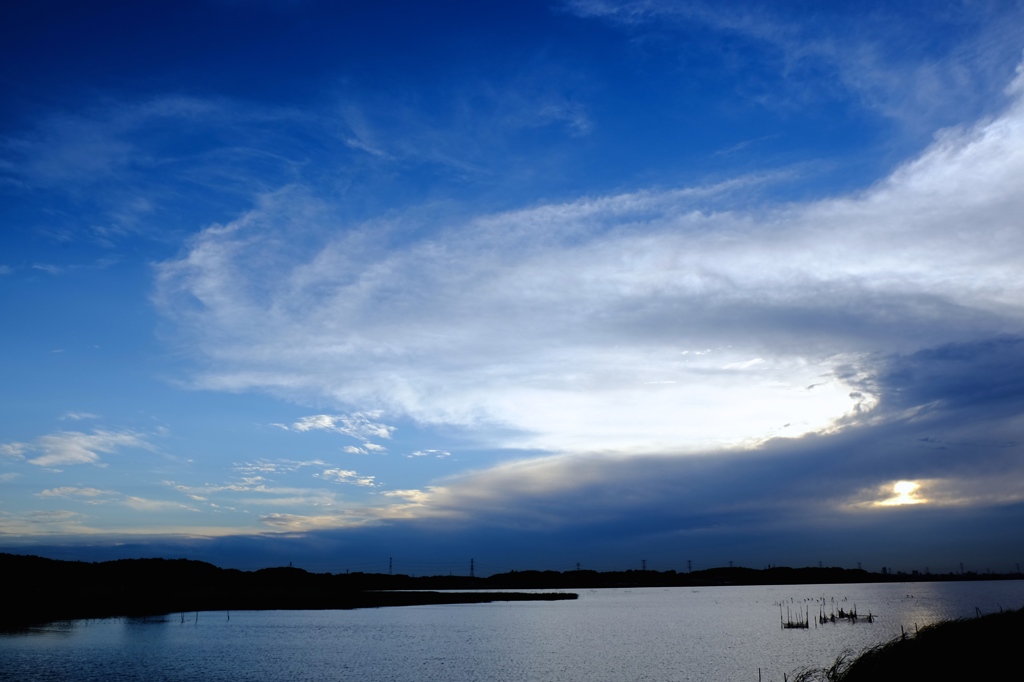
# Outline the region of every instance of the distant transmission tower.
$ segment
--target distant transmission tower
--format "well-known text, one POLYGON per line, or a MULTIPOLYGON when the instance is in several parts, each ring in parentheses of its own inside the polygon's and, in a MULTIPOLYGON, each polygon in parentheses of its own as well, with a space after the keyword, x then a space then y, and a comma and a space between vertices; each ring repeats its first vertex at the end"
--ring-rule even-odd
POLYGON ((393 561, 393 559, 389 557, 389 575, 392 575, 393 561))
POLYGON ((470 577, 475 577, 474 574, 474 559, 471 558, 470 565, 470 577))

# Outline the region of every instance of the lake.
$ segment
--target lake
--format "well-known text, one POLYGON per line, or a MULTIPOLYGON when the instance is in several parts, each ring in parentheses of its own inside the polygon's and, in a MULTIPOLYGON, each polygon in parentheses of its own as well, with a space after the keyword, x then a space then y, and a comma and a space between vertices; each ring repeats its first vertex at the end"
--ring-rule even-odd
POLYGON ((153 619, 113 619, 56 624, 24 633, 0 635, 0 679, 21 681, 150 680, 183 681, 226 680, 402 682, 406 681, 493 682, 757 681, 760 667, 763 681, 777 680, 805 666, 830 664, 843 650, 858 651, 932 622, 1024 606, 1024 581, 984 581, 965 583, 919 583, 582 590, 577 601, 428 606, 336 611, 199 612, 153 619), (780 609, 816 615, 823 598, 826 610, 855 608, 862 617, 858 623, 841 622, 800 630, 780 628, 780 609), (864 622, 869 611, 875 622, 864 622))

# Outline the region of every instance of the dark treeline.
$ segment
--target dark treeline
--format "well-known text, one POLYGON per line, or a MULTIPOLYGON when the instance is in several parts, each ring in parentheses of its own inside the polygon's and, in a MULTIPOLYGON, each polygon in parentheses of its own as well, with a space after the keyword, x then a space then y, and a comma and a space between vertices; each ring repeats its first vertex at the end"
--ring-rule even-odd
MULTIPOLYGON (((145 617, 188 612, 190 620, 196 612, 289 609, 347 609, 372 607, 512 601, 576 599, 577 594, 540 594, 468 591, 449 593, 423 591, 383 592, 377 590, 432 590, 448 588, 404 576, 361 574, 317 574, 293 567, 268 568, 250 572, 220 568, 205 562, 183 559, 128 559, 93 563, 0 553, 0 575, 4 575, 8 596, 0 613, 0 629, 12 629, 55 621, 117 617, 145 617)), ((487 587, 477 582, 473 587, 487 587)))
POLYGON ((277 609, 340 609, 421 604, 462 603, 507 600, 575 598, 575 594, 546 595, 491 593, 487 590, 532 589, 591 589, 613 587, 640 587, 852 583, 918 580, 954 580, 1020 578, 1016 575, 943 574, 939 575, 876 574, 858 569, 775 567, 761 570, 739 567, 724 567, 691 572, 633 570, 605 572, 586 570, 564 571, 515 571, 483 577, 455 576, 415 576, 368 573, 311 573, 299 568, 283 567, 246 571, 220 568, 205 562, 183 559, 128 559, 93 563, 0 553, 0 569, 11 595, 0 617, 0 626, 9 627, 60 620, 122 616, 144 616, 184 612, 277 609), (434 590, 461 590, 455 594, 438 593, 434 590))
MULTIPOLYGON (((836 567, 816 567, 794 568, 778 566, 764 569, 756 569, 741 567, 719 567, 689 572, 636 570, 601 572, 589 570, 558 571, 516 571, 493 575, 487 578, 449 578, 455 581, 476 581, 468 584, 496 589, 521 589, 532 588, 577 589, 615 587, 666 587, 744 585, 777 585, 953 581, 1023 579, 1022 574, 978 574, 973 572, 941 574, 903 573, 874 573, 859 569, 848 569, 836 567)), ((405 578, 412 581, 420 580, 433 581, 445 578, 405 578)), ((461 589, 453 587, 444 589, 461 589)))

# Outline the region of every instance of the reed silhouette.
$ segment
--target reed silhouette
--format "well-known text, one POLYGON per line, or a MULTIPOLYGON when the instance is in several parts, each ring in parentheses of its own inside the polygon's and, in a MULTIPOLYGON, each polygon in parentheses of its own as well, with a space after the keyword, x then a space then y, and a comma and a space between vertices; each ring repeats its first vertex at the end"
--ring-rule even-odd
POLYGON ((1024 638, 1024 608, 971 618, 947 621, 917 629, 913 634, 907 632, 884 644, 873 647, 856 656, 849 652, 843 653, 830 667, 806 669, 789 678, 793 682, 905 682, 909 680, 999 680, 1020 679, 1020 645, 1024 638))

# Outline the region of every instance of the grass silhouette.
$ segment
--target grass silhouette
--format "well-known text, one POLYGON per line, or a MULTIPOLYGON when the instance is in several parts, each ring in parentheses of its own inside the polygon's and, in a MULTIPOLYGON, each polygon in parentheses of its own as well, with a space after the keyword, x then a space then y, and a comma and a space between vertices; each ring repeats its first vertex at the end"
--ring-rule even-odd
POLYGON ((1024 608, 971 618, 946 621, 921 628, 916 634, 909 634, 868 649, 855 657, 851 652, 842 653, 830 667, 804 669, 788 679, 792 682, 879 682, 918 680, 977 680, 1020 679, 1020 647, 1024 637, 1024 608))

